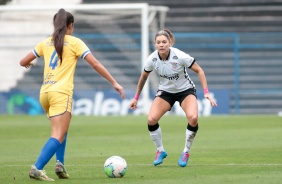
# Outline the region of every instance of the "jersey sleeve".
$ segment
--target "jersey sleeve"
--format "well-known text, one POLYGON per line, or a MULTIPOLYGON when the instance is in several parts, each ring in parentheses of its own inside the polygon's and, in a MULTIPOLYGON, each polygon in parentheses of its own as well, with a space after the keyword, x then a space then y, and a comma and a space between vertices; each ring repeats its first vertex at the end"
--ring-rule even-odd
POLYGON ((182 61, 184 66, 190 68, 191 68, 194 63, 196 60, 188 54, 184 53, 182 58, 181 61, 182 61))
POLYGON ((76 52, 77 56, 82 58, 84 59, 87 55, 87 54, 91 53, 90 49, 88 48, 84 42, 80 39, 78 39, 76 52))
POLYGON ((32 52, 33 52, 34 55, 38 58, 44 55, 43 52, 44 41, 41 42, 34 48, 32 52))
POLYGON ((147 60, 146 65, 145 63, 144 71, 147 72, 152 72, 154 68, 153 66, 153 62, 151 58, 150 60, 150 56, 147 60))

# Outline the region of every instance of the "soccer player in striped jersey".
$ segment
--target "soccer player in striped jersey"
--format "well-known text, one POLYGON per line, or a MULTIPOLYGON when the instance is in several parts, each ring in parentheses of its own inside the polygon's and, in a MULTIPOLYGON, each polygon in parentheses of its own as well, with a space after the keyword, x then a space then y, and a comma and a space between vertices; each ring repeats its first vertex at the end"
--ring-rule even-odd
POLYGON ((48 177, 43 169, 46 164, 47 164, 54 154, 56 154, 56 165, 55 172, 60 179, 68 179, 69 177, 64 166, 64 160, 67 138, 67 134, 71 119, 72 100, 74 84, 74 73, 78 57, 80 57, 87 61, 91 67, 112 84, 113 88, 120 94, 121 98, 125 98, 124 90, 111 75, 107 70, 93 55, 84 42, 80 39, 72 35, 74 28, 74 18, 72 14, 61 8, 53 17, 54 30, 53 35, 44 40, 37 45, 34 50, 21 59, 20 65, 27 68, 33 66, 33 60, 39 57, 44 57, 45 66, 44 67, 43 83, 40 92, 40 102, 47 115, 51 123, 51 136, 44 145, 34 165, 33 164, 29 173, 30 178, 37 180, 50 181, 54 181, 53 179, 48 177))
POLYGON ((148 116, 148 128, 151 138, 157 149, 156 157, 153 163, 156 166, 162 163, 164 158, 168 155, 164 148, 162 140, 162 132, 159 123, 160 118, 173 107, 174 104, 177 100, 185 113, 188 121, 186 132, 186 137, 184 149, 182 151, 178 160, 178 165, 182 167, 186 167, 190 154, 190 150, 198 129, 198 108, 196 90, 195 86, 188 74, 188 69, 189 69, 197 73, 204 93, 204 97, 207 98, 212 106, 217 106, 217 104, 209 93, 207 81, 203 69, 197 64, 195 59, 186 53, 176 48, 172 47, 175 41, 174 37, 170 30, 165 29, 158 32, 155 36, 154 44, 156 49, 147 59, 147 62, 138 82, 135 96, 130 104, 130 108, 136 110, 139 96, 150 73, 155 70, 159 76, 159 87, 151 106, 148 116))

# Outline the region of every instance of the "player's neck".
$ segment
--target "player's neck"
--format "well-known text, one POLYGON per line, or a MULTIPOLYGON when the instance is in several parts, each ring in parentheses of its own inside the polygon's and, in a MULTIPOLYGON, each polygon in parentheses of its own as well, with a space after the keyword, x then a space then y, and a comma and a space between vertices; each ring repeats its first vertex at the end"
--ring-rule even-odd
POLYGON ((168 52, 162 53, 158 53, 160 60, 165 61, 169 59, 170 51, 169 49, 168 52))

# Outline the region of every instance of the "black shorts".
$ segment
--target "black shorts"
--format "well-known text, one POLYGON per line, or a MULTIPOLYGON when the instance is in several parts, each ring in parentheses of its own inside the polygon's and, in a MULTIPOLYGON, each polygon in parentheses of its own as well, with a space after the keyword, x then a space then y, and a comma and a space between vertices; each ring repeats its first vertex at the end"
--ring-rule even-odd
POLYGON ((155 97, 159 97, 163 99, 169 103, 172 108, 174 104, 177 100, 181 106, 182 101, 189 95, 194 95, 197 99, 196 90, 195 88, 190 88, 186 90, 178 93, 170 93, 162 90, 158 90, 155 96, 155 97))

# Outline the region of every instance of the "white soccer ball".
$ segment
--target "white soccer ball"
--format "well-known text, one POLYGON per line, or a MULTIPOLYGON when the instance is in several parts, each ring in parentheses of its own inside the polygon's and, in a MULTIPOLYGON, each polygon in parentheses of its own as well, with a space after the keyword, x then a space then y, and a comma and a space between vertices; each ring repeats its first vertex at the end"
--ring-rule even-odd
POLYGON ((105 161, 104 166, 104 170, 106 174, 109 178, 120 178, 124 176, 127 170, 127 165, 126 160, 119 156, 111 156, 105 161))

